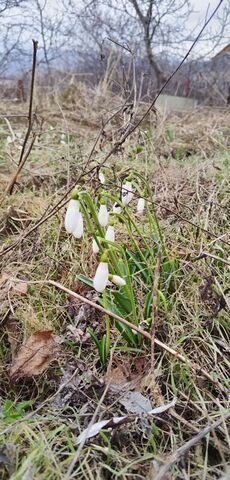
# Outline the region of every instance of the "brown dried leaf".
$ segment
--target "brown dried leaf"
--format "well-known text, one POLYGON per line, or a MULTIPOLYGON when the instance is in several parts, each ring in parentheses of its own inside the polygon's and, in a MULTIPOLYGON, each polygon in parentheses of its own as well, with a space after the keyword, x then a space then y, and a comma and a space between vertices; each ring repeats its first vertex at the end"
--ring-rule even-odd
POLYGON ((50 331, 39 331, 34 333, 20 349, 16 357, 11 366, 10 375, 13 378, 29 377, 43 373, 55 359, 56 361, 61 349, 62 338, 50 331))
POLYGON ((12 282, 11 288, 13 293, 18 295, 23 296, 27 294, 28 288, 28 287, 26 282, 12 282))
POLYGON ((127 384, 128 380, 126 374, 125 376, 124 369, 119 365, 116 367, 111 369, 111 368, 108 370, 105 376, 105 382, 108 384, 115 385, 119 385, 121 386, 127 384))

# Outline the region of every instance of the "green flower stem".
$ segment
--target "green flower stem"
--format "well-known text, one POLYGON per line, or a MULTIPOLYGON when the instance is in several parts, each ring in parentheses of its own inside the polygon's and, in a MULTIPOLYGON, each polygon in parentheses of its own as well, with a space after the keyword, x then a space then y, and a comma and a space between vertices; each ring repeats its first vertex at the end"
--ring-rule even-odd
POLYGON ((98 237, 95 233, 95 229, 93 228, 91 220, 87 210, 84 205, 83 202, 80 202, 82 211, 83 211, 85 220, 86 220, 87 227, 89 231, 92 235, 95 240, 96 241, 99 248, 99 250, 101 250, 101 246, 99 241, 98 238, 98 237))
POLYGON ((148 251, 151 249, 149 249, 149 245, 146 241, 141 231, 134 220, 132 218, 128 212, 127 213, 126 211, 129 222, 128 222, 125 220, 124 220, 126 224, 128 232, 129 232, 130 238, 134 245, 137 249, 143 261, 146 263, 146 259, 141 250, 132 233, 132 229, 131 225, 133 225, 135 229, 142 241, 148 251))
MULTIPOLYGON (((100 224, 98 220, 97 212, 96 211, 95 206, 89 193, 84 191, 81 196, 84 198, 85 202, 85 203, 88 207, 92 215, 94 221, 96 225, 100 236, 103 237, 104 235, 104 231, 100 224)), ((92 229, 91 230, 92 232, 92 229)))
MULTIPOLYGON (((108 356, 110 349, 110 319, 108 315, 105 316, 106 330, 106 357, 108 356)), ((107 299, 106 288, 103 293, 103 305, 105 309, 108 309, 107 299)))

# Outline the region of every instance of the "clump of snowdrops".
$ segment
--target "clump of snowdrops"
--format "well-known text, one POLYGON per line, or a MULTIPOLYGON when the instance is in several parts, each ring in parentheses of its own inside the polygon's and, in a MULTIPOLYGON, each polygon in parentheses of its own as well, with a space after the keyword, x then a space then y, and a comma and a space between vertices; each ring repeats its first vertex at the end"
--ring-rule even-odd
MULTIPOLYGON (((106 180, 104 173, 100 171, 98 176, 101 186, 95 197, 91 192, 83 188, 79 188, 73 191, 65 215, 65 227, 67 232, 80 241, 86 234, 92 246, 92 253, 98 260, 95 274, 92 280, 79 274, 79 279, 93 287, 98 293, 98 302, 107 309, 127 319, 137 326, 144 317, 145 324, 150 328, 152 297, 152 288, 157 255, 160 251, 163 256, 163 265, 167 275, 167 282, 159 292, 159 301, 167 310, 167 300, 166 296, 170 281, 173 265, 167 253, 163 238, 155 212, 149 185, 146 179, 137 172, 133 172, 126 177, 120 187, 106 180), (121 229, 127 239, 121 243, 117 234, 121 229), (143 304, 139 307, 140 296, 143 304)), ((141 340, 134 330, 106 316, 106 332, 102 339, 97 338, 95 332, 89 331, 99 350, 101 362, 105 365, 110 347, 110 333, 111 321, 113 321, 130 347, 137 348, 141 340)))

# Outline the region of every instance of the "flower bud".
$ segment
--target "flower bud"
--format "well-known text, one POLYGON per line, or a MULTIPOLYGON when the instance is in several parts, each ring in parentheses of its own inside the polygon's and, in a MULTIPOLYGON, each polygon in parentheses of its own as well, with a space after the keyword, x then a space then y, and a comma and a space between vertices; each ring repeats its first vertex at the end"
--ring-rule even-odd
POLYGON ((106 240, 109 241, 114 242, 115 240, 115 232, 114 227, 113 225, 109 225, 106 232, 105 237, 106 240))
POLYGON ((117 275, 109 275, 109 280, 116 285, 122 287, 126 285, 126 281, 121 277, 117 275))
POLYGON ((102 293, 106 287, 106 286, 108 282, 109 273, 108 268, 108 263, 106 262, 101 261, 98 266, 93 280, 93 285, 96 291, 97 291, 100 293, 102 293))
POLYGON ((98 215, 98 220, 100 224, 102 227, 106 227, 108 223, 109 219, 109 213, 108 213, 106 204, 101 204, 100 207, 98 215))
POLYGON ((83 235, 84 226, 82 213, 79 211, 78 213, 77 222, 76 226, 73 232, 73 236, 78 239, 80 239, 83 235))
POLYGON ((78 221, 79 207, 79 201, 77 200, 71 199, 69 202, 66 213, 65 218, 65 228, 68 234, 69 233, 73 233, 77 226, 78 221))
POLYGON ((98 254, 99 252, 99 248, 98 244, 94 238, 92 244, 92 249, 94 254, 98 254))
POLYGON ((145 204, 145 199, 141 197, 141 198, 138 199, 137 208, 137 213, 142 214, 144 212, 145 204))

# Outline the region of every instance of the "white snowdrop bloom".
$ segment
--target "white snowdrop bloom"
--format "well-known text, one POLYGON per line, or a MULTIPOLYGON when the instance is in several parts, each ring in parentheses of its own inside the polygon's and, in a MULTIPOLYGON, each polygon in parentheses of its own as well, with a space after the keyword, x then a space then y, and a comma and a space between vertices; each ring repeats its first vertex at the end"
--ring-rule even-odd
POLYGON ((99 248, 98 244, 94 238, 92 244, 92 249, 94 254, 98 254, 99 252, 99 248))
POLYGON ((112 275, 110 276, 109 277, 110 281, 116 285, 121 287, 126 285, 126 281, 121 277, 117 275, 112 275))
POLYGON ((103 172, 100 171, 98 175, 99 181, 102 183, 100 184, 105 184, 105 177, 103 173, 103 172))
POLYGON ((106 240, 109 241, 114 242, 115 240, 115 232, 114 227, 113 225, 109 225, 106 232, 105 237, 106 240))
POLYGON ((65 228, 68 234, 69 233, 73 233, 77 226, 78 221, 79 207, 79 201, 77 200, 71 199, 69 202, 66 213, 65 218, 65 228))
POLYGON ((119 215, 122 211, 122 208, 121 207, 118 203, 114 203, 113 207, 112 208, 113 213, 119 213, 119 215))
POLYGON ((109 219, 109 214, 107 208, 108 207, 104 204, 101 204, 100 207, 98 215, 98 220, 100 224, 102 227, 106 227, 108 223, 109 219))
POLYGON ((78 239, 79 239, 83 236, 84 226, 83 217, 81 212, 79 210, 77 217, 77 223, 75 228, 73 232, 72 232, 74 237, 78 239))
POLYGON ((108 263, 106 262, 100 262, 97 268, 93 281, 93 285, 96 291, 102 293, 106 287, 106 286, 108 282, 109 273, 108 268, 108 263))
POLYGON ((141 198, 138 199, 137 208, 137 213, 142 214, 144 210, 145 206, 145 199, 141 197, 141 198))
POLYGON ((130 181, 126 181, 126 182, 122 187, 122 203, 124 206, 128 205, 131 201, 133 197, 134 193, 133 195, 132 183, 130 181))

